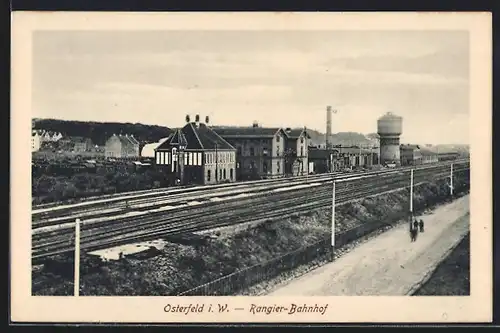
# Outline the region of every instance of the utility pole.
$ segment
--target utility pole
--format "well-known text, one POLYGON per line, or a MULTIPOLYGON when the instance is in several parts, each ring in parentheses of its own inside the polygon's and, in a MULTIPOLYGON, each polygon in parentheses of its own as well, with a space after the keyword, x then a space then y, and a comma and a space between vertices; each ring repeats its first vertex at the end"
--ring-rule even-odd
POLYGON ((220 182, 219 181, 218 166, 218 145, 216 141, 215 143, 215 152, 216 156, 215 163, 216 163, 215 174, 216 183, 220 182))
POLYGON ((415 170, 411 169, 410 174, 410 227, 411 227, 413 216, 413 191, 414 175, 414 171, 415 170))
POLYGON ((450 174, 450 195, 453 196, 453 185, 454 187, 453 182, 453 163, 451 163, 450 174))
POLYGON ((333 180, 332 199, 332 218, 331 235, 332 233, 331 239, 331 243, 332 247, 335 247, 335 206, 336 186, 336 182, 337 181, 333 180))
POLYGON ((74 265, 74 296, 79 296, 80 278, 80 219, 77 218, 75 222, 75 244, 74 265))

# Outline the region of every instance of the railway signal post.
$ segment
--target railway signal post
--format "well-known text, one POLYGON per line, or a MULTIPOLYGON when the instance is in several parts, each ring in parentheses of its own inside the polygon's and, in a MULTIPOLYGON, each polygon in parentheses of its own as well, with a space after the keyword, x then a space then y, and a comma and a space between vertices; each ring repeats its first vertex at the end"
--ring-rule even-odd
POLYGON ((75 222, 75 248, 74 269, 74 296, 79 296, 80 276, 80 219, 77 218, 75 222))
MULTIPOLYGON (((331 240, 331 244, 334 249, 335 245, 335 202, 336 182, 337 181, 333 180, 332 199, 332 226, 331 235, 332 233, 331 240)), ((332 255, 333 253, 333 248, 332 250, 332 255)))
POLYGON ((453 196, 453 163, 451 163, 450 172, 450 195, 453 196))

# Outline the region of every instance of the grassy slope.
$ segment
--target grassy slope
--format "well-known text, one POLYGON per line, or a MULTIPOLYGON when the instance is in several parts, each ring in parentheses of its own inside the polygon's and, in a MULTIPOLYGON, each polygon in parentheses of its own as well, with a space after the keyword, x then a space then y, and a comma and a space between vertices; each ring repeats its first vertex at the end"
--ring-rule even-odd
MULTIPOLYGON (((331 209, 327 208, 301 217, 270 222, 244 231, 230 238, 215 239, 205 245, 186 246, 174 244, 161 251, 160 255, 146 260, 127 259, 117 262, 110 262, 99 267, 93 272, 82 276, 81 291, 82 295, 171 295, 197 286, 244 268, 261 263, 322 239, 330 235, 330 215, 331 209)), ((336 214, 337 224, 340 228, 347 221, 358 220, 364 223, 372 223, 376 221, 388 221, 395 218, 394 213, 408 211, 408 189, 365 199, 361 201, 340 206, 336 214)), ((416 188, 414 193, 415 209, 423 209, 428 208, 447 195, 447 187, 442 183, 438 184, 427 184, 416 188)), ((63 282, 36 292, 37 295, 70 294, 72 290, 72 276, 67 276, 63 282)))
POLYGON ((413 296, 466 296, 470 295, 470 239, 469 233, 441 264, 439 265, 430 278, 413 296))

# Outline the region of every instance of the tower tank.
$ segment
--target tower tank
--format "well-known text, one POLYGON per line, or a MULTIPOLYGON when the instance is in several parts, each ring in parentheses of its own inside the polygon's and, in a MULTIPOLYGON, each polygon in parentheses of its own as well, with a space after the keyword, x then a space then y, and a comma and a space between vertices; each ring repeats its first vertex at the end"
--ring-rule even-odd
POLYGON ((377 131, 380 137, 380 163, 383 164, 390 163, 394 163, 399 166, 400 164, 400 136, 402 133, 402 117, 395 115, 389 112, 378 119, 377 124, 377 131))

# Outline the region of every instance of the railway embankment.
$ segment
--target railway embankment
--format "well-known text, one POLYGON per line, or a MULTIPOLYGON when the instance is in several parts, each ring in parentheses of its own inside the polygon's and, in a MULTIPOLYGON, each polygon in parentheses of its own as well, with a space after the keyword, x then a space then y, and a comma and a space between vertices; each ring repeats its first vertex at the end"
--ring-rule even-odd
MULTIPOLYGON (((150 255, 142 258, 128 257, 116 261, 100 262, 89 256, 82 256, 81 295, 177 295, 192 289, 189 295, 204 295, 241 294, 249 287, 301 267, 316 265, 340 255, 342 251, 332 252, 329 240, 331 233, 331 207, 326 207, 308 213, 287 218, 264 221, 258 224, 231 227, 212 231, 207 241, 165 242, 163 248, 150 251, 150 255)), ((407 215, 409 204, 409 189, 403 189, 343 204, 336 209, 336 230, 339 246, 348 251, 350 246, 360 239, 389 228, 401 222, 407 215)), ((34 295, 71 295, 73 290, 72 264, 70 260, 57 269, 43 268, 34 274, 34 295), (48 276, 57 270, 57 276, 48 276)), ((439 180, 434 183, 424 183, 414 188, 414 210, 420 214, 450 200, 449 187, 446 180, 439 180)), ((455 180, 455 197, 469 192, 468 178, 457 176, 455 180)))

